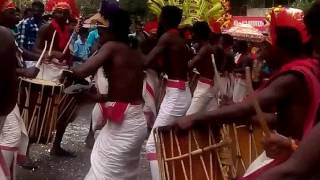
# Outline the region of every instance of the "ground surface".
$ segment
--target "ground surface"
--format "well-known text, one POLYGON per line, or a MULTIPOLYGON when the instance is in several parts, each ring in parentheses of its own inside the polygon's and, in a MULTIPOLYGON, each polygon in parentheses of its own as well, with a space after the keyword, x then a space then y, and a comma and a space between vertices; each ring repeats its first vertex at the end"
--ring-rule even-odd
MULTIPOLYGON (((68 150, 76 152, 78 158, 63 158, 53 157, 49 155, 50 151, 50 145, 32 145, 30 154, 32 159, 38 163, 39 169, 33 171, 31 170, 26 170, 19 167, 17 171, 17 180, 83 180, 90 167, 90 156, 91 150, 85 147, 85 139, 89 130, 90 120, 90 114, 93 107, 92 105, 82 105, 80 108, 78 117, 76 119, 73 123, 69 125, 63 139, 63 147, 68 150)), ((142 149, 140 166, 141 172, 139 176, 139 180, 150 180, 150 173, 147 167, 147 164, 144 153, 144 146, 142 149)))

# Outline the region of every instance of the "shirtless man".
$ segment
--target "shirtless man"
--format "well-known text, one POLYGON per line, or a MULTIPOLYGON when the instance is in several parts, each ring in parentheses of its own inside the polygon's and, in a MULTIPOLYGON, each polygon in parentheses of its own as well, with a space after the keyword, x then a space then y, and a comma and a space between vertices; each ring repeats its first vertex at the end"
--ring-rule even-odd
MULTIPOLYGON (((168 77, 166 90, 166 94, 163 100, 157 117, 154 124, 153 129, 160 126, 164 126, 174 124, 177 117, 184 116, 190 106, 191 100, 191 95, 187 80, 188 64, 187 49, 184 41, 179 34, 177 29, 182 17, 182 10, 173 6, 165 6, 162 10, 159 21, 158 36, 160 38, 157 44, 149 54, 146 62, 146 66, 150 65, 161 58, 163 71, 168 77)), ((153 134, 151 131, 146 147, 147 157, 150 162, 152 177, 155 180, 159 180, 159 171, 153 134)))
MULTIPOLYGON (((209 38, 211 31, 209 25, 205 22, 196 22, 192 28, 193 37, 193 41, 199 45, 200 50, 196 55, 189 63, 189 69, 196 68, 200 75, 196 88, 194 92, 191 104, 188 111, 187 110, 187 115, 193 114, 205 108, 205 109, 210 110, 214 110, 218 108, 218 103, 216 97, 217 90, 214 87, 214 75, 215 75, 212 61, 211 54, 215 54, 215 50, 213 46, 209 43, 209 38)), ((215 55, 216 62, 220 62, 223 57, 217 58, 217 55, 215 55)))
MULTIPOLYGON (((68 51, 64 54, 62 53, 71 35, 70 29, 67 23, 68 19, 72 17, 72 16, 76 16, 77 10, 74 6, 73 1, 63 1, 49 0, 46 5, 46 10, 52 12, 53 20, 49 23, 41 26, 37 39, 35 44, 34 51, 41 52, 44 47, 45 41, 49 42, 48 43, 48 47, 50 46, 54 31, 56 31, 56 36, 54 40, 51 56, 46 59, 50 61, 49 62, 61 67, 67 65, 71 66, 72 64, 70 52, 68 51)), ((74 157, 75 155, 61 148, 61 142, 65 131, 69 123, 67 114, 62 117, 57 123, 57 129, 56 136, 52 148, 50 152, 53 155, 74 157)), ((67 107, 69 110, 76 107, 74 107, 76 103, 71 103, 70 107, 67 107)))
MULTIPOLYGON (((319 61, 301 57, 303 51, 302 44, 308 40, 304 31, 299 31, 298 29, 304 30, 303 25, 292 18, 287 21, 291 23, 277 24, 271 27, 277 32, 273 36, 273 46, 269 50, 266 58, 271 66, 279 71, 271 79, 269 83, 262 89, 256 92, 256 96, 261 107, 264 112, 271 112, 274 107, 279 115, 275 127, 278 133, 296 140, 301 140, 310 130, 315 123, 315 119, 318 108, 316 104, 320 99, 317 93, 320 86, 318 72, 319 74, 319 61), (302 94, 305 96, 300 96, 302 94)), ((256 113, 249 98, 247 103, 240 103, 224 107, 216 111, 198 113, 177 120, 180 127, 184 129, 188 128, 196 123, 212 122, 215 123, 232 123, 237 122, 244 123, 244 120, 256 113)), ((254 179, 268 169, 277 165, 282 162, 280 159, 272 160, 272 158, 270 163, 258 170, 252 167, 250 172, 245 175, 244 179, 254 179)), ((260 158, 266 160, 271 160, 263 153, 260 158)), ((268 155, 268 148, 266 148, 267 152, 268 155)))
MULTIPOLYGON (((107 32, 108 41, 100 49, 96 55, 90 58, 82 65, 73 70, 74 74, 82 77, 86 77, 91 74, 95 73, 100 67, 104 68, 105 75, 108 79, 109 87, 105 103, 99 104, 103 111, 104 121, 105 124, 96 140, 91 156, 91 168, 85 179, 89 180, 112 179, 136 179, 139 172, 139 166, 140 152, 143 142, 147 135, 147 127, 143 112, 143 103, 142 92, 144 73, 143 74, 144 62, 143 56, 139 51, 134 49, 129 46, 129 27, 131 23, 128 13, 122 10, 119 10, 108 15, 110 26, 107 32)), ((100 13, 105 17, 105 12, 100 13)))
MULTIPOLYGON (((317 126, 310 132, 308 136, 303 139, 301 143, 299 143, 299 148, 293 154, 289 159, 289 160, 265 173, 265 174, 258 178, 260 180, 266 180, 270 179, 277 180, 294 180, 313 179, 315 180, 320 178, 318 169, 320 160, 320 148, 319 144, 320 128, 320 113, 318 109, 317 122, 317 126)), ((306 26, 308 32, 311 37, 311 42, 313 45, 313 56, 319 59, 319 55, 320 29, 320 24, 318 20, 320 13, 320 1, 314 3, 310 9, 306 13, 304 19, 306 26)), ((279 140, 274 140, 272 145, 282 146, 283 143, 279 143, 279 140)), ((270 145, 269 143, 265 145, 270 145)), ((267 140, 270 142, 270 139, 267 140)))
POLYGON ((1 27, 1 44, 3 45, 0 49, 0 56, 3 58, 0 70, 1 74, 1 86, 0 90, 2 95, 0 104, 1 108, 0 121, 0 154, 4 161, 1 161, 0 179, 10 179, 15 177, 15 171, 17 160, 22 160, 21 157, 25 157, 28 141, 28 136, 16 102, 16 95, 17 75, 23 76, 30 75, 27 77, 34 77, 39 70, 35 68, 24 69, 22 66, 18 66, 24 62, 18 61, 23 59, 21 57, 21 52, 19 52, 12 33, 9 29, 13 28, 17 22, 17 18, 15 9, 15 5, 12 1, 8 0, 0 2, 0 25, 5 27, 1 27))

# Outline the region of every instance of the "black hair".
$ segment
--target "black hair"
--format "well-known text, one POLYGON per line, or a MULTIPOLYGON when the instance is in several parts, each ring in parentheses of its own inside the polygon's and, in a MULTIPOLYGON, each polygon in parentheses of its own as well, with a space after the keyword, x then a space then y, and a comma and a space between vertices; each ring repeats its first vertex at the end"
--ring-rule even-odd
POLYGON ((198 36, 201 40, 209 40, 210 35, 211 31, 211 30, 207 22, 201 21, 200 23, 200 21, 195 23, 194 24, 192 28, 192 32, 198 36))
POLYGON ((311 7, 305 14, 304 18, 304 22, 306 26, 307 30, 310 35, 315 35, 320 33, 320 23, 319 19, 320 15, 320 1, 315 1, 313 5, 311 7))
POLYGON ((32 7, 35 6, 37 6, 41 8, 42 9, 44 9, 44 4, 40 1, 33 1, 32 3, 32 7))
POLYGON ((223 34, 221 35, 222 41, 223 48, 224 47, 229 47, 234 45, 234 40, 232 36, 228 34, 223 34))
POLYGON ((210 44, 214 45, 218 44, 220 39, 222 35, 219 33, 211 32, 209 36, 209 38, 210 44))
POLYGON ((109 14, 109 18, 108 19, 110 24, 109 25, 109 30, 110 30, 112 34, 114 34, 117 40, 122 42, 129 43, 129 38, 128 36, 130 32, 131 20, 128 12, 124 10, 120 9, 116 11, 109 14))
POLYGON ((79 35, 84 35, 89 33, 87 32, 89 32, 87 28, 81 27, 80 27, 79 31, 79 35))
POLYGON ((25 8, 23 15, 24 13, 24 16, 28 15, 28 13, 32 12, 32 8, 28 7, 29 8, 25 8))
POLYGON ((239 52, 242 53, 247 53, 249 49, 249 47, 248 42, 244 40, 241 40, 237 42, 237 47, 239 52))
POLYGON ((18 14, 19 13, 21 12, 21 9, 18 7, 16 7, 15 10, 18 14))
POLYGON ((166 23, 167 28, 177 28, 179 25, 181 21, 183 12, 181 9, 175 6, 164 6, 162 9, 160 17, 164 19, 166 23))
POLYGON ((276 38, 277 36, 276 42, 276 46, 281 49, 282 49, 287 52, 289 56, 294 57, 301 55, 301 54, 303 50, 303 43, 301 35, 299 32, 299 31, 292 27, 276 27, 276 38))

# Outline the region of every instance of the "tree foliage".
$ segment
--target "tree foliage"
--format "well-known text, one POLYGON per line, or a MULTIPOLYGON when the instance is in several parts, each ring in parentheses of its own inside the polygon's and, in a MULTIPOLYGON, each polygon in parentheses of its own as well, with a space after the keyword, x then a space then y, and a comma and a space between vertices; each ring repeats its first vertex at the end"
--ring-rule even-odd
POLYGON ((316 0, 296 0, 295 2, 291 4, 291 7, 296 8, 303 10, 306 10, 310 8, 311 6, 315 1, 316 0))
POLYGON ((147 0, 121 0, 119 1, 121 8, 122 8, 126 10, 131 14, 135 16, 145 16, 147 12, 147 0))

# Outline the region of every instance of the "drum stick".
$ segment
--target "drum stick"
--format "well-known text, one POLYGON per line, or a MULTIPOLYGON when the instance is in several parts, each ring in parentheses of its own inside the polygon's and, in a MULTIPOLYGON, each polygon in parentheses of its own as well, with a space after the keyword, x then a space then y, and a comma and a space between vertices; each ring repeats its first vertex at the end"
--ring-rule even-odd
POLYGON ((68 41, 68 42, 65 47, 63 51, 63 54, 67 54, 66 53, 72 40, 73 36, 74 35, 71 35, 68 41))
POLYGON ((267 136, 271 135, 270 134, 270 130, 264 117, 264 116, 263 112, 258 102, 257 98, 254 94, 253 86, 252 85, 251 72, 250 67, 246 67, 246 78, 248 89, 251 95, 251 99, 255 110, 258 118, 259 123, 262 129, 267 136))
POLYGON ((218 88, 220 91, 222 89, 221 84, 221 79, 220 74, 217 68, 215 59, 214 54, 211 54, 211 57, 212 61, 215 74, 215 78, 213 79, 217 80, 218 88))
POLYGON ((41 62, 42 64, 42 59, 46 51, 47 47, 47 41, 45 41, 45 45, 43 50, 35 66, 35 67, 40 68, 41 62))
POLYGON ((48 55, 51 56, 53 46, 56 34, 56 30, 55 30, 52 37, 51 42, 49 49, 48 55))

